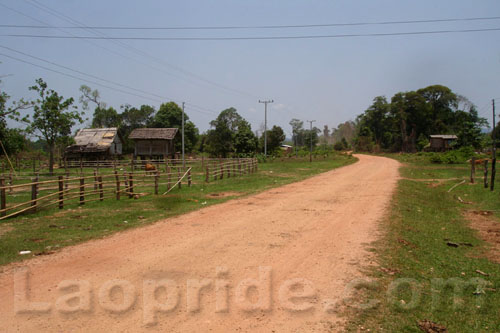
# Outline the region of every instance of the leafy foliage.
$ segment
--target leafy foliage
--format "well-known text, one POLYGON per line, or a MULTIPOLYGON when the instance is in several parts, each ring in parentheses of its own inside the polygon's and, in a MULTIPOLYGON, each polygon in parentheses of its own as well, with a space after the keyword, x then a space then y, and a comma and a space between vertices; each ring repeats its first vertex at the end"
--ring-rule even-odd
POLYGON ((440 85, 433 85, 416 91, 400 92, 394 95, 389 103, 385 97, 379 96, 374 99, 372 104, 357 120, 359 124, 358 137, 356 141, 356 148, 360 150, 380 150, 412 152, 423 149, 426 145, 426 139, 432 134, 455 134, 459 136, 458 147, 469 146, 480 148, 482 139, 481 128, 487 123, 484 119, 479 117, 475 106, 463 96, 456 95, 447 87, 440 85))
MULTIPOLYGON (((174 102, 168 102, 161 105, 158 111, 150 123, 149 127, 160 128, 178 128, 179 130, 177 133, 175 142, 176 146, 176 151, 180 151, 182 147, 181 131, 182 125, 182 109, 174 102)), ((185 152, 192 152, 199 138, 199 131, 192 121, 190 121, 188 116, 185 112, 184 117, 185 152)))
POLYGON ((41 78, 35 81, 38 84, 28 89, 38 92, 40 97, 34 104, 33 118, 27 130, 32 133, 37 134, 46 141, 49 147, 49 172, 53 173, 54 155, 54 150, 57 140, 70 135, 72 126, 77 122, 82 123, 83 121, 82 114, 74 110, 70 112, 70 109, 77 109, 73 106, 74 98, 65 99, 52 89, 48 89, 47 85, 41 78))
POLYGON ((217 156, 226 157, 233 154, 249 156, 255 153, 257 140, 254 133, 252 132, 250 124, 238 114, 236 108, 229 108, 222 111, 216 119, 210 122, 212 128, 207 133, 206 141, 207 151, 213 156, 217 156))

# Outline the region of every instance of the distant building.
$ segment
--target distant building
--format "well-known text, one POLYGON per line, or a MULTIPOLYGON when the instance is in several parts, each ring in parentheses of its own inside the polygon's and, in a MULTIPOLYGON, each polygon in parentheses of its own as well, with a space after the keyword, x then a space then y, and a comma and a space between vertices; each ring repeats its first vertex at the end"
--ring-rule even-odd
POLYGON ((121 155, 122 151, 123 141, 118 132, 117 128, 98 128, 96 129, 82 129, 78 131, 75 137, 75 144, 68 146, 65 150, 65 157, 71 159, 78 158, 90 160, 101 159, 106 159, 116 155, 121 155))
POLYGON ((140 128, 132 131, 128 138, 135 141, 134 157, 138 157, 142 158, 146 157, 150 158, 155 157, 160 157, 164 158, 168 156, 174 159, 175 153, 174 139, 178 131, 178 128, 140 128))
POLYGON ((292 153, 293 151, 293 146, 284 144, 283 143, 280 147, 280 149, 286 153, 287 154, 292 153))
POLYGON ((431 135, 430 138, 430 150, 435 151, 444 151, 452 149, 453 143, 459 138, 455 135, 431 135))

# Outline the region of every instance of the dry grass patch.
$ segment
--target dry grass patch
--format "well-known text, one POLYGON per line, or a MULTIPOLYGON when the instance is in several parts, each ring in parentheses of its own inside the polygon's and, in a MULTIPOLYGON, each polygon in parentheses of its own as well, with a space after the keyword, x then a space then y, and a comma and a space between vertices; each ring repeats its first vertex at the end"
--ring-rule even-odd
POLYGON ((493 262, 500 263, 500 222, 494 215, 492 211, 471 210, 464 213, 467 220, 470 221, 470 225, 473 229, 477 230, 481 239, 488 243, 489 247, 488 251, 485 254, 486 257, 493 262))

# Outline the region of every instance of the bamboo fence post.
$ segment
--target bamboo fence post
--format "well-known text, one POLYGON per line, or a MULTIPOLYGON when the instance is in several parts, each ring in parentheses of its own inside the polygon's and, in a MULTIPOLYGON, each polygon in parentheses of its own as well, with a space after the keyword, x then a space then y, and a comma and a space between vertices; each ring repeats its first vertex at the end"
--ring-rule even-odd
POLYGON ((120 200, 120 179, 117 171, 116 170, 114 171, 116 183, 116 200, 120 200))
POLYGON ((79 193, 79 197, 80 205, 84 205, 85 203, 85 193, 84 195, 85 187, 85 181, 83 176, 81 176, 80 180, 79 193))
POLYGON ((64 185, 63 176, 58 176, 58 187, 59 193, 58 197, 59 201, 59 209, 63 209, 64 207, 64 201, 63 203, 64 195, 63 197, 64 185))
POLYGON ((488 188, 488 161, 486 158, 484 161, 484 188, 488 188))
POLYGON ((104 197, 103 186, 102 176, 98 176, 99 194, 99 200, 102 201, 103 201, 104 197))
POLYGON ((473 185, 475 181, 474 177, 475 179, 475 157, 472 157, 471 162, 471 170, 470 181, 473 185))
POLYGON ((204 168, 204 157, 202 154, 201 159, 201 167, 203 171, 204 168))
POLYGON ((158 185, 159 175, 159 171, 157 170, 154 177, 154 194, 157 195, 158 195, 158 185))
POLYGON ((130 173, 129 176, 129 198, 132 198, 133 196, 133 189, 134 191, 133 184, 133 173, 130 173))
POLYGON ((36 212, 36 207, 37 203, 36 198, 37 200, 37 183, 38 179, 37 178, 33 178, 32 180, 31 191, 31 204, 32 208, 31 210, 32 212, 36 212))
POLYGON ((83 160, 81 155, 80 158, 80 174, 83 174, 83 160))
POLYGON ((255 172, 259 171, 258 170, 258 161, 255 157, 254 159, 255 163, 255 172))
POLYGON ((182 184, 181 179, 180 168, 181 167, 177 168, 178 188, 181 189, 181 182, 182 184))
POLYGON ((2 211, 0 215, 3 216, 7 215, 6 214, 6 210, 5 212, 6 206, 6 195, 5 184, 5 180, 4 178, 0 178, 0 201, 0 208, 2 211))
POLYGON ((171 172, 172 168, 167 166, 167 191, 171 190, 170 189, 171 181, 171 176, 172 176, 171 172))
POLYGON ((128 175, 126 171, 124 171, 124 185, 126 192, 128 189, 128 175))
POLYGON ((191 187, 192 182, 191 173, 191 169, 188 169, 188 187, 191 187))
POLYGON ((98 184, 98 182, 97 169, 94 169, 94 192, 97 192, 98 184))
POLYGON ((9 185, 11 186, 9 190, 10 193, 14 192, 13 191, 12 184, 13 186, 13 179, 12 172, 10 172, 9 175, 9 185))
POLYGON ((209 166, 207 166, 206 169, 206 173, 205 182, 208 183, 209 181, 209 166))
POLYGON ((220 179, 222 180, 224 177, 224 165, 221 161, 220 163, 220 179))

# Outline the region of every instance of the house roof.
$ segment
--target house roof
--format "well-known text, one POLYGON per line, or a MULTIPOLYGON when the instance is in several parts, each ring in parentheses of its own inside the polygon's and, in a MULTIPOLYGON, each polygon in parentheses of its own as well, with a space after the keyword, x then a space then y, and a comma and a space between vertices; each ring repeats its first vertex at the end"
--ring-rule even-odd
POLYGON ((455 135, 430 135, 431 138, 435 138, 448 139, 457 139, 459 138, 455 135))
POLYGON ((117 128, 100 128, 96 129, 83 129, 79 130, 74 139, 76 143, 66 148, 66 151, 71 152, 100 152, 108 150, 118 134, 117 128))
POLYGON ((135 140, 139 139, 148 140, 156 139, 163 140, 172 140, 175 136, 178 130, 177 128, 139 128, 132 131, 129 136, 129 139, 133 139, 135 140))

